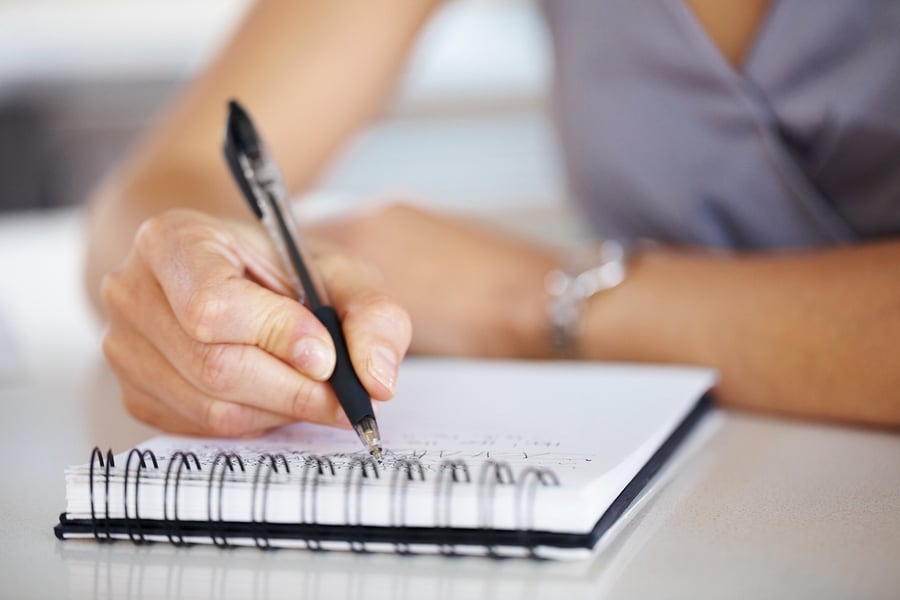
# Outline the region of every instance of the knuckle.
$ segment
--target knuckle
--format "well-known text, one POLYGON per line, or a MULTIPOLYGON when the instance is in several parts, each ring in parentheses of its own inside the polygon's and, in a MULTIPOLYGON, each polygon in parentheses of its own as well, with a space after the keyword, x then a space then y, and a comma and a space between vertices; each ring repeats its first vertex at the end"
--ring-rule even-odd
POLYGON ((237 388, 242 378, 242 368, 245 348, 239 345, 223 344, 198 344, 194 353, 199 382, 210 393, 221 395, 229 394, 237 388))
POLYGON ((135 238, 136 242, 146 242, 151 243, 156 242, 169 236, 170 232, 181 230, 186 225, 194 222, 203 220, 203 214, 192 210, 183 208, 173 208, 148 217, 141 223, 136 232, 135 238))
POLYGON ((205 251, 213 253, 219 253, 225 251, 237 242, 232 231, 219 222, 204 215, 183 210, 178 212, 170 213, 169 218, 177 219, 177 223, 170 225, 170 231, 177 231, 177 242, 176 249, 185 252, 205 251))
POLYGON ((220 437, 232 437, 240 435, 248 431, 249 421, 249 409, 235 403, 220 401, 213 401, 208 404, 203 425, 210 434, 220 437))
POLYGON ((295 302, 285 297, 276 300, 261 312, 259 324, 260 329, 259 336, 259 344, 263 349, 276 350, 289 340, 294 331, 293 323, 295 316, 295 312, 290 304, 295 302))
POLYGON ((317 384, 311 380, 303 378, 291 395, 288 409, 291 416, 298 419, 307 420, 313 411, 313 407, 315 403, 315 396, 317 384))
POLYGON ((358 280, 367 281, 371 286, 381 285, 383 282, 383 277, 381 271, 377 268, 373 262, 356 258, 348 257, 344 257, 344 266, 348 275, 353 277, 358 280))
POLYGON ((315 258, 320 270, 324 272, 330 273, 346 265, 349 259, 345 253, 336 250, 332 247, 327 247, 318 251, 315 258))
POLYGON ((359 316, 380 329, 405 338, 411 336, 412 326, 411 317, 407 311, 387 297, 381 294, 369 296, 357 308, 359 316))
POLYGON ((104 333, 101 342, 101 349, 107 363, 120 381, 125 381, 129 379, 129 360, 134 354, 129 352, 119 333, 117 328, 113 326, 109 326, 104 333))
POLYGON ((221 227, 217 227, 215 220, 201 213, 188 209, 178 209, 168 210, 148 218, 140 224, 135 234, 134 241, 135 250, 141 255, 146 256, 159 255, 159 248, 166 248, 169 254, 183 252, 199 242, 217 240, 222 243, 231 239, 221 227))
POLYGON ((154 415, 147 405, 146 401, 137 394, 124 390, 122 391, 122 402, 125 409, 132 417, 141 422, 150 424, 154 424, 154 415))
POLYGON ((382 285, 384 282, 384 278, 382 273, 374 264, 357 260, 352 263, 352 267, 357 271, 357 277, 378 285, 382 285))
POLYGON ((127 279, 121 270, 117 270, 106 274, 101 281, 100 288, 100 296, 102 304, 110 314, 127 314, 127 309, 133 302, 134 292, 128 284, 127 279))
POLYGON ((108 327, 104 333, 101 342, 101 350, 108 363, 114 368, 119 364, 119 355, 117 347, 114 337, 114 332, 112 328, 108 327))
POLYGON ((191 337, 202 342, 214 342, 214 335, 226 314, 227 304, 225 299, 210 288, 202 287, 194 290, 189 296, 185 306, 183 327, 191 337))
POLYGON ((120 395, 123 406, 132 417, 141 422, 160 427, 158 416, 151 408, 145 396, 134 389, 131 384, 131 379, 126 362, 130 354, 119 342, 117 337, 110 328, 103 336, 101 347, 108 364, 120 383, 120 395))
MULTIPOLYGON (((380 282, 382 278, 380 272, 369 262, 361 260, 342 250, 340 251, 334 250, 321 254, 317 258, 321 272, 326 279, 347 282, 380 282)), ((353 243, 352 239, 346 246, 351 247, 353 243)))
POLYGON ((139 226, 135 233, 134 240, 134 245, 139 248, 154 247, 166 236, 166 232, 172 228, 173 224, 173 219, 172 214, 168 212, 164 212, 150 217, 144 220, 139 226))

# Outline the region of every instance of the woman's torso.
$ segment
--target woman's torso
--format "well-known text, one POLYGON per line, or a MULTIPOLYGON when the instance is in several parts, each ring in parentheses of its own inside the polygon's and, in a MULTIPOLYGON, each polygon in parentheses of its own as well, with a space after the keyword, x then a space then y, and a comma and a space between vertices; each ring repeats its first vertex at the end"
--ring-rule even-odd
POLYGON ((895 0, 774 0, 739 69, 729 62, 682 0, 550 0, 544 4, 557 58, 555 108, 572 191, 599 234, 629 238, 648 237, 667 242, 746 248, 818 246, 900 234, 900 3, 895 0))

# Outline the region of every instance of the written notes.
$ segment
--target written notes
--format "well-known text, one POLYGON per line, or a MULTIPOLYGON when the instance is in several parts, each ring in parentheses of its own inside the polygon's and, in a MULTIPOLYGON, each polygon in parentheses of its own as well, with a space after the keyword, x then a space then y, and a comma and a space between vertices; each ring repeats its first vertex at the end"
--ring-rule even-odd
MULTIPOLYGON (((589 453, 575 453, 566 450, 563 443, 550 439, 534 439, 526 436, 471 433, 441 433, 427 437, 411 433, 384 440, 384 463, 378 468, 390 471, 410 460, 415 460, 425 472, 438 472, 446 462, 465 462, 474 477, 482 464, 491 461, 507 463, 516 470, 530 466, 551 468, 556 471, 577 470, 590 465, 597 455, 589 453)), ((302 428, 287 427, 271 433, 259 440, 212 440, 202 443, 194 442, 191 448, 206 472, 220 452, 228 452, 240 456, 245 470, 255 469, 261 460, 272 462, 265 455, 277 456, 277 466, 281 466, 283 457, 292 473, 297 474, 312 466, 317 466, 316 457, 327 457, 336 472, 359 467, 360 461, 367 457, 353 433, 347 431, 315 428, 314 440, 310 440, 302 428)), ((157 438, 152 447, 162 466, 182 446, 177 438, 157 438)), ((182 469, 182 477, 190 479, 201 475, 182 469)))

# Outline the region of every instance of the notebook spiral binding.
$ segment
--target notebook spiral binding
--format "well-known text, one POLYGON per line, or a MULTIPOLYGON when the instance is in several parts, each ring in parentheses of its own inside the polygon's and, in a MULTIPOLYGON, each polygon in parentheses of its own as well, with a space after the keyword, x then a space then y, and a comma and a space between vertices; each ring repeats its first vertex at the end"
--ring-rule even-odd
MULTIPOLYGON (((479 528, 490 530, 494 525, 494 506, 497 486, 515 486, 513 511, 521 546, 535 557, 535 548, 530 544, 529 532, 533 530, 535 499, 539 487, 560 486, 559 478, 551 469, 540 467, 525 467, 516 476, 507 462, 490 460, 484 462, 476 480, 472 478, 468 464, 460 460, 443 460, 434 476, 433 515, 435 528, 451 528, 454 488, 462 484, 477 484, 479 528)), ((221 548, 233 547, 227 536, 226 522, 223 518, 223 496, 228 473, 242 473, 246 480, 252 481, 250 515, 253 543, 261 550, 273 550, 267 518, 268 494, 273 474, 292 473, 287 457, 282 453, 260 455, 250 476, 244 459, 236 453, 219 452, 205 468, 208 475, 206 479, 208 535, 214 545, 221 548)), ((136 545, 151 543, 141 526, 139 491, 142 479, 152 470, 158 475, 160 471, 159 461, 153 451, 135 448, 129 451, 124 467, 122 493, 125 535, 136 545), (133 517, 128 511, 131 505, 134 509, 133 517)), ((116 466, 112 451, 103 452, 96 446, 91 453, 89 470, 90 520, 94 540, 105 543, 115 541, 110 525, 110 495, 112 471, 116 466), (97 515, 97 494, 103 494, 103 514, 97 515), (95 489, 95 480, 102 476, 102 491, 95 489)), ((163 480, 163 520, 172 527, 165 535, 174 546, 189 546, 179 518, 179 492, 184 473, 194 471, 203 474, 204 468, 196 453, 177 451, 168 459, 163 480)), ((325 478, 340 477, 332 459, 349 457, 307 454, 301 452, 294 456, 303 460, 303 471, 299 478, 298 524, 316 526, 320 482, 325 478)), ((383 471, 372 457, 353 456, 344 476, 343 491, 344 526, 363 526, 364 481, 370 478, 380 479, 383 471)), ((396 529, 406 527, 408 489, 413 482, 427 483, 426 470, 416 457, 398 458, 393 464, 389 492, 389 524, 396 529)), ((320 540, 310 536, 296 540, 311 551, 323 550, 320 540)), ((347 542, 353 552, 367 552, 366 541, 352 540, 347 542)), ((456 555, 453 543, 440 543, 437 550, 443 555, 456 555)), ((392 542, 398 554, 411 554, 410 543, 392 542)), ((498 557, 495 547, 487 544, 485 550, 489 556, 498 557)))

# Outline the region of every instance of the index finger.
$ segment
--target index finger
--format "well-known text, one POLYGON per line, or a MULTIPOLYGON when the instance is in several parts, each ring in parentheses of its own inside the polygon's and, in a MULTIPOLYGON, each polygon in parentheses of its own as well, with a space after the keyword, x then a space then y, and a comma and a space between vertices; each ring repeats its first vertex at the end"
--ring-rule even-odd
POLYGON ((186 217, 176 212, 148 220, 138 232, 135 245, 155 275, 180 325, 192 338, 205 343, 233 343, 254 345, 279 358, 314 379, 326 380, 333 370, 335 359, 334 345, 326 329, 312 313, 294 299, 275 292, 249 279, 252 264, 256 271, 265 270, 258 279, 273 281, 280 279, 273 267, 247 249, 234 234, 197 214, 186 217))

